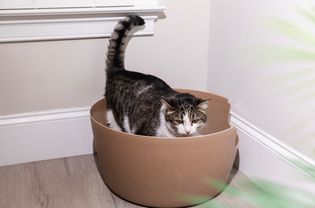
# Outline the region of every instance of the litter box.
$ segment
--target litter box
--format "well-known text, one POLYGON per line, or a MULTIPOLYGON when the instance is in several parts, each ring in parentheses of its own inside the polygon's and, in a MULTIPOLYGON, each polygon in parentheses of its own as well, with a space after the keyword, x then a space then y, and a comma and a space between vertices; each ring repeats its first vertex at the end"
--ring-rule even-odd
POLYGON ((223 182, 227 182, 230 175, 235 157, 236 157, 238 140, 235 127, 231 127, 228 120, 229 116, 230 105, 226 98, 213 94, 205 92, 188 90, 178 90, 178 91, 190 93, 198 97, 205 99, 211 99, 207 112, 208 118, 207 124, 204 128, 201 136, 178 138, 165 138, 142 136, 125 133, 116 131, 107 127, 105 117, 106 107, 106 103, 104 99, 97 102, 91 107, 91 120, 94 137, 94 147, 96 162, 102 177, 105 183, 112 192, 124 199, 133 203, 153 207, 181 207, 190 206, 201 203, 206 199, 211 199, 223 190, 212 188, 209 184, 210 179, 223 182), (190 200, 184 196, 202 196, 204 200, 190 200))

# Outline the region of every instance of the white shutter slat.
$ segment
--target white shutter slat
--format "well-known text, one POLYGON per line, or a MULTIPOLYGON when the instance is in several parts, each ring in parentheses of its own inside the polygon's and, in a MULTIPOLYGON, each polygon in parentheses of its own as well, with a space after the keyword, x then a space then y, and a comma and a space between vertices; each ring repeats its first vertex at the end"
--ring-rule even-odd
POLYGON ((90 38, 100 38, 109 37, 117 21, 132 13, 140 15, 146 20, 146 26, 135 35, 153 35, 154 31, 154 24, 157 19, 159 14, 165 10, 165 6, 160 6, 156 4, 156 0, 0 0, 0 43, 34 41, 57 40, 68 40, 90 38), (143 1, 148 1, 144 4, 140 3, 143 1))
POLYGON ((35 4, 36 8, 40 9, 53 8, 73 8, 88 7, 92 7, 92 1, 90 0, 35 0, 35 4))
POLYGON ((34 9, 35 7, 35 3, 31 0, 0 0, 0 10, 4 10, 21 9, 34 9))
POLYGON ((134 5, 134 1, 132 0, 91 0, 93 1, 93 5, 96 7, 100 7, 113 6, 132 6, 134 5))
MULTIPOLYGON (((60 40, 90 38, 99 38, 110 37, 113 30, 118 21, 124 18, 124 16, 120 17, 110 17, 90 18, 68 19, 44 20, 36 20, 14 21, 8 21, 0 23, 0 43, 7 42, 36 41, 41 40, 60 40)), ((141 30, 136 32, 134 35, 153 35, 154 31, 154 23, 158 16, 143 16, 146 22, 145 27, 141 30)))
POLYGON ((134 0, 0 0, 0 10, 4 10, 25 9, 45 9, 66 8, 83 8, 104 7, 109 7, 130 6, 134 6, 134 0))

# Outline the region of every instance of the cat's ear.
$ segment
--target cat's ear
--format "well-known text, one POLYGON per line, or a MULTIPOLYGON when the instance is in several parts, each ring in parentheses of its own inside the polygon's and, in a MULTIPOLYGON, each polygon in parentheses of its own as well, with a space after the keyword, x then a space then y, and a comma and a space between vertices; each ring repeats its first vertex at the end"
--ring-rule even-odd
POLYGON ((208 102, 212 99, 209 99, 205 100, 201 100, 197 106, 198 109, 203 112, 206 113, 206 109, 208 108, 208 102))
POLYGON ((175 110, 174 109, 169 103, 165 97, 161 97, 161 102, 162 104, 161 109, 164 111, 168 110, 169 111, 175 110))

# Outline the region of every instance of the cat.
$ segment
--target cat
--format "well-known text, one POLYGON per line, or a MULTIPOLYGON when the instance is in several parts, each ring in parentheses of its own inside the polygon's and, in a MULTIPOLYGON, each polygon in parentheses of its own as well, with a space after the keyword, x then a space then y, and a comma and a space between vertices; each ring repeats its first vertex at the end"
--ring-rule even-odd
POLYGON ((119 21, 111 35, 108 47, 106 65, 106 75, 107 77, 105 91, 105 97, 107 105, 107 110, 106 114, 108 126, 116 130, 139 135, 165 137, 182 137, 198 135, 200 130, 206 123, 207 119, 206 110, 208 106, 208 100, 204 100, 187 93, 179 93, 174 90, 160 78, 150 75, 132 71, 126 70, 124 66, 124 62, 126 38, 131 29, 137 26, 141 26, 145 24, 144 20, 140 17, 136 15, 130 15, 119 21))

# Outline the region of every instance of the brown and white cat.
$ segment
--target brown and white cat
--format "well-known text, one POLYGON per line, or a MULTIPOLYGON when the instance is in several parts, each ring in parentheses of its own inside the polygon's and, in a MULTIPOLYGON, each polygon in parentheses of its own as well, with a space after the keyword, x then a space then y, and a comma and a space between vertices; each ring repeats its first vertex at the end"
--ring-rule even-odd
POLYGON ((150 136, 169 137, 178 137, 198 135, 199 130, 204 126, 207 120, 206 109, 208 104, 207 100, 203 100, 187 93, 179 93, 174 90, 160 78, 154 76, 132 71, 126 70, 124 66, 124 60, 126 39, 127 35, 132 28, 136 26, 140 26, 145 24, 144 20, 140 17, 136 15, 130 15, 120 21, 116 26, 110 38, 107 55, 106 68, 107 81, 106 82, 105 96, 107 104, 107 119, 109 127, 121 131, 134 134, 150 136))

